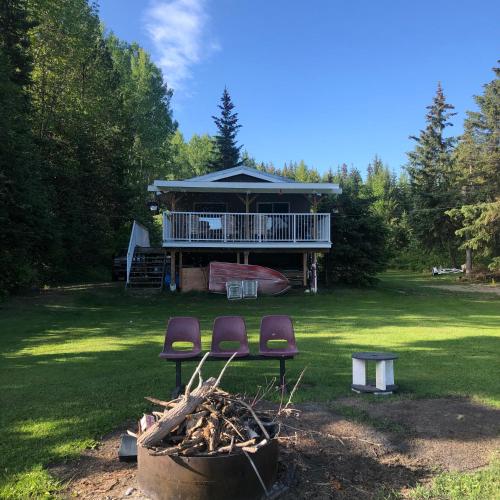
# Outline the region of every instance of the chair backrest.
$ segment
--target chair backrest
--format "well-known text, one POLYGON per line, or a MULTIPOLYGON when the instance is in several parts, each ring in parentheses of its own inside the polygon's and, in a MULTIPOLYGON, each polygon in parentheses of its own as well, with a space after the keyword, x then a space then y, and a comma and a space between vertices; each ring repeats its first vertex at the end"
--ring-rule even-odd
POLYGON ((194 317, 171 317, 168 322, 164 345, 164 352, 167 352, 175 350, 172 345, 176 342, 192 342, 193 346, 193 350, 201 350, 201 336, 199 320, 194 317))
POLYGON ((231 354, 235 352, 249 353, 248 341, 245 322, 243 318, 239 316, 221 316, 214 319, 212 338, 211 352, 216 353, 227 353, 231 354), (238 349, 225 349, 220 347, 220 343, 224 341, 240 342, 238 349))
MULTIPOLYGON (((286 315, 270 315, 268 316, 264 316, 261 321, 260 332, 260 337, 259 348, 261 352, 272 351, 273 347, 268 347, 267 343, 271 340, 286 340, 288 344, 285 349, 293 350, 297 349, 294 332, 292 321, 290 317, 286 315)), ((279 350, 284 350, 283 348, 279 348, 279 350)))

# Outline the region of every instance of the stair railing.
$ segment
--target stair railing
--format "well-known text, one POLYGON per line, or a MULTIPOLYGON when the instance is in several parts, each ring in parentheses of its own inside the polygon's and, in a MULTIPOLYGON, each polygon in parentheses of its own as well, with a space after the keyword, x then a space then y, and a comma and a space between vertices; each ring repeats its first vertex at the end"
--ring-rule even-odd
POLYGON ((146 247, 150 247, 149 233, 147 228, 141 224, 134 220, 131 233, 127 254, 127 279, 126 283, 129 284, 130 274, 131 269, 135 251, 136 246, 146 247))

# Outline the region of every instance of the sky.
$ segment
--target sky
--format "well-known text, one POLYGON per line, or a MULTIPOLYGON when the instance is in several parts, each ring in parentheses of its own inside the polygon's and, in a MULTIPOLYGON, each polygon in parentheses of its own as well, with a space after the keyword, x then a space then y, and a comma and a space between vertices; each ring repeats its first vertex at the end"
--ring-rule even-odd
POLYGON ((376 153, 396 172, 406 163, 406 153, 414 146, 408 135, 416 135, 425 125, 425 107, 430 104, 440 80, 448 101, 456 107, 452 134, 460 134, 467 110, 475 109, 473 94, 481 94, 483 85, 493 79, 492 68, 500 57, 500 1, 428 0, 308 0, 100 0, 100 16, 107 29, 126 41, 136 41, 151 54, 153 60, 162 70, 166 84, 175 90, 172 105, 175 118, 186 141, 194 134, 217 133, 211 116, 217 114, 220 97, 225 85, 233 99, 241 126, 237 141, 258 161, 271 162, 279 168, 286 162, 303 160, 321 172, 345 163, 363 172, 376 153))

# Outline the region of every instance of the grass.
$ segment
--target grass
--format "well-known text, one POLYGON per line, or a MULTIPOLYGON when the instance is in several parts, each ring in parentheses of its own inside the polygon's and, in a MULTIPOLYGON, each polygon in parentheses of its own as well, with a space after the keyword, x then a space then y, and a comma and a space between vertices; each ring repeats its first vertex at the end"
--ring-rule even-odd
POLYGON ((496 500, 500 499, 500 460, 494 460, 489 467, 474 473, 443 473, 434 478, 430 486, 418 486, 410 492, 410 498, 417 500, 442 499, 459 500, 496 500))
MULTIPOLYGON (((281 297, 263 297, 256 301, 230 302, 220 295, 184 295, 132 296, 117 287, 76 287, 44 296, 14 299, 2 305, 0 312, 2 351, 0 357, 0 498, 11 498, 49 495, 59 487, 43 468, 48 464, 77 456, 102 436, 148 408, 143 396, 167 397, 173 386, 174 367, 157 359, 169 315, 194 315, 199 317, 203 331, 204 348, 208 348, 213 319, 218 315, 237 314, 245 316, 252 350, 257 349, 259 321, 263 314, 289 314, 293 316, 300 356, 288 364, 289 376, 294 379, 304 366, 308 368, 296 400, 329 400, 350 394, 351 353, 360 350, 391 350, 401 356, 394 369, 403 394, 414 397, 463 395, 500 407, 500 298, 487 294, 464 294, 425 288, 431 278, 388 272, 376 289, 339 288, 313 297, 298 292, 281 297)), ((277 362, 262 363, 236 362, 227 372, 223 386, 229 390, 254 393, 257 386, 276 376, 277 362)), ((213 375, 221 368, 221 363, 209 363, 204 375, 213 375)))

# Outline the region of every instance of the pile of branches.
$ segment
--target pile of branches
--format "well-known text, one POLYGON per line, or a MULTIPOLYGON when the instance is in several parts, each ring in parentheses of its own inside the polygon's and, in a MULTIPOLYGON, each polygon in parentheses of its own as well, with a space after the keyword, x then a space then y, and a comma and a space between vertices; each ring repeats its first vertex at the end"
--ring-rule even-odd
POLYGON ((208 353, 200 362, 187 386, 184 394, 177 399, 167 402, 148 397, 147 399, 153 403, 164 407, 163 411, 144 416, 140 421, 137 436, 137 444, 148 449, 150 454, 158 455, 205 456, 234 453, 254 453, 278 436, 276 416, 266 412, 258 412, 249 404, 239 397, 229 394, 218 387, 223 374, 232 358, 226 364, 217 379, 213 378, 203 381, 200 371, 208 353), (198 374, 199 380, 198 387, 191 392, 192 383, 198 374))

